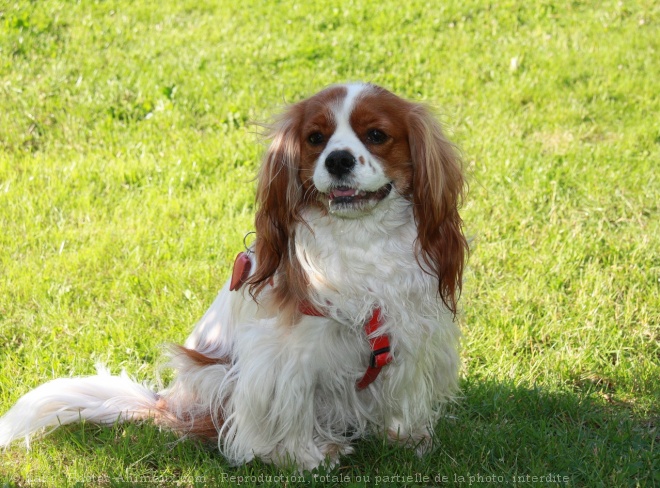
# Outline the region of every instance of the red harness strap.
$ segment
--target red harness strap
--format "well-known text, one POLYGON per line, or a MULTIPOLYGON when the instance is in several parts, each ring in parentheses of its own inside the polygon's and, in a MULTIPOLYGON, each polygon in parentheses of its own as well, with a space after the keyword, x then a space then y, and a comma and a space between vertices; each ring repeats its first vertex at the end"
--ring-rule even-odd
POLYGON ((309 302, 305 301, 299 305, 298 310, 303 315, 319 317, 323 317, 326 315, 320 311, 309 302))
MULTIPOLYGON (((381 371, 382 367, 390 363, 393 358, 391 353, 390 340, 389 336, 385 334, 375 337, 369 337, 374 333, 383 325, 382 314, 380 308, 375 308, 371 317, 365 324, 364 329, 370 345, 371 352, 369 365, 361 380, 356 383, 356 389, 362 390, 375 381, 381 371)), ((233 291, 241 288, 249 275, 251 264, 246 253, 242 252, 236 258, 230 282, 230 290, 233 291)), ((299 305, 299 311, 304 315, 320 317, 326 316, 323 312, 319 310, 310 303, 306 301, 299 305)))
MULTIPOLYGON (((390 363, 393 358, 391 353, 390 338, 386 334, 374 337, 369 337, 383 325, 382 314, 380 308, 375 308, 371 317, 365 324, 364 329, 370 345, 371 352, 369 364, 367 370, 361 379, 356 384, 357 390, 362 390, 375 381, 381 371, 382 367, 390 363)), ((326 315, 310 303, 306 301, 299 305, 299 310, 302 314, 311 316, 322 317, 326 315)))
POLYGON ((382 367, 390 363, 393 358, 391 352, 390 341, 389 336, 385 334, 375 337, 370 337, 372 333, 376 332, 383 323, 382 316, 380 308, 376 308, 371 318, 365 325, 365 330, 371 349, 370 364, 361 380, 356 383, 357 390, 363 390, 377 378, 381 371, 382 367))

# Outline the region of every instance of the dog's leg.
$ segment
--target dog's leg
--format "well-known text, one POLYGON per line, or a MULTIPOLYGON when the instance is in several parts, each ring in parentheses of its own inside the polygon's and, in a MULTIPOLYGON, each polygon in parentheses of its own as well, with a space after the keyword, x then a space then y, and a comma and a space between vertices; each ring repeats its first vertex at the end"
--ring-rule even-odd
POLYGON ((416 450, 418 456, 428 452, 432 445, 434 425, 439 418, 439 409, 453 399, 457 391, 459 361, 458 348, 458 328, 452 322, 446 324, 425 340, 399 348, 397 362, 384 383, 385 397, 396 399, 389 406, 389 411, 385 418, 386 422, 384 427, 385 433, 390 441, 416 450))
POLYGON ((247 461, 254 456, 279 465, 295 463, 299 466, 308 469, 318 466, 325 458, 313 441, 314 419, 313 407, 314 371, 307 364, 305 351, 282 344, 288 338, 278 337, 278 330, 261 325, 254 327, 248 326, 238 341, 236 369, 238 374, 229 403, 224 435, 224 452, 229 459, 237 463, 247 461))
POLYGON ((301 469, 312 469, 325 462, 337 462, 340 454, 348 448, 341 440, 332 439, 318 433, 316 414, 319 377, 325 366, 327 351, 320 351, 322 342, 318 335, 327 333, 328 327, 319 324, 319 318, 305 318, 293 328, 283 329, 272 321, 262 320, 255 324, 244 324, 236 337, 236 380, 226 407, 225 426, 223 432, 223 451, 230 460, 237 463, 245 462, 256 456, 265 461, 281 465, 294 463, 301 469))

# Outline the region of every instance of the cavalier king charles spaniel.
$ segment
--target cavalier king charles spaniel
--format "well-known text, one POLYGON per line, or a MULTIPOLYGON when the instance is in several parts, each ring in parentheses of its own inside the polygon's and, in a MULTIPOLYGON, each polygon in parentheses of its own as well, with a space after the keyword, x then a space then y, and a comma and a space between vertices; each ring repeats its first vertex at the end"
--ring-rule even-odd
POLYGON ((270 143, 258 176, 254 243, 237 257, 232 276, 183 346, 172 347, 169 363, 177 373, 170 387, 158 392, 123 375, 113 376, 100 366, 96 376, 53 380, 26 394, 0 421, 0 446, 8 446, 13 440, 83 419, 98 424, 147 419, 183 435, 212 439, 229 462, 240 465, 256 457, 279 465, 293 463, 301 470, 337 463, 340 456, 352 452, 351 441, 367 434, 381 435, 423 453, 429 446, 442 404, 451 400, 457 391, 459 331, 455 318, 468 246, 458 211, 464 191, 464 178, 457 153, 425 106, 402 99, 373 84, 334 85, 288 108, 271 126, 270 143))

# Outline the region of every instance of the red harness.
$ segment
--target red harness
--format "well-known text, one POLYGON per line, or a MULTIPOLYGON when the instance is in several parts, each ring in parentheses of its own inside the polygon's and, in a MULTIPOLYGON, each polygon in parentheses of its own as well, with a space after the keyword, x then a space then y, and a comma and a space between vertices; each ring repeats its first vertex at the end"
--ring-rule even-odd
MULTIPOLYGON (((364 327, 365 333, 370 345, 371 352, 369 364, 367 370, 363 376, 356 384, 357 390, 362 390, 375 381, 381 371, 382 367, 390 363, 393 358, 391 353, 390 338, 386 333, 375 337, 371 337, 383 324, 382 314, 380 308, 375 308, 369 320, 365 323, 364 327)), ((234 265, 229 290, 234 291, 240 289, 249 276, 251 264, 247 253, 241 251, 236 258, 234 265)), ((298 310, 304 315, 320 317, 325 317, 324 313, 320 311, 310 303, 305 301, 299 305, 298 310)))

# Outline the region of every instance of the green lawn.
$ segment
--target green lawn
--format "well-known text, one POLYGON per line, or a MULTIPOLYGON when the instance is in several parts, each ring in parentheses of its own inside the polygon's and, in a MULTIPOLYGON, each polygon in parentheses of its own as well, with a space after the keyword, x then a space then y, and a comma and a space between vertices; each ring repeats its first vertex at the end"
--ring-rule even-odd
POLYGON ((399 2, 389 0, 336 2, 215 1, 130 1, 0 0, 0 414, 25 392, 52 377, 92 374, 96 361, 153 381, 163 344, 183 341, 225 280, 244 234, 252 229, 254 178, 264 146, 252 121, 265 121, 282 107, 335 82, 362 80, 380 84, 405 97, 433 104, 463 153, 471 188, 462 214, 473 243, 462 300, 463 347, 462 398, 438 425, 435 451, 424 459, 374 438, 356 443, 356 452, 334 471, 298 475, 256 462, 234 469, 218 453, 143 424, 101 429, 91 425, 67 427, 34 444, 30 453, 18 445, 0 454, 0 482, 12 485, 188 486, 212 481, 232 487, 232 477, 243 477, 243 486, 255 486, 263 475, 267 486, 323 486, 329 480, 340 486, 380 485, 524 486, 660 486, 660 5, 657 1, 399 2))

